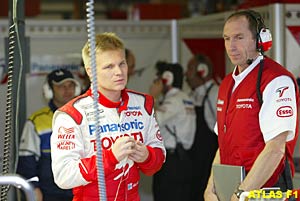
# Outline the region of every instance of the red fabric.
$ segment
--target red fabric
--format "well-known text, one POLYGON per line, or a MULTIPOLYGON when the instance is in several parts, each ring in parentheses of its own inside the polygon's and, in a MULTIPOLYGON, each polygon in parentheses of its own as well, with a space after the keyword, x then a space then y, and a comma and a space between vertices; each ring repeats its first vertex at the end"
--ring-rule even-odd
MULTIPOLYGON (((251 71, 239 86, 235 90, 231 95, 231 93, 234 82, 231 74, 226 77, 225 78, 220 86, 218 100, 223 100, 224 104, 217 104, 221 108, 217 115, 218 127, 218 135, 221 164, 240 165, 244 166, 247 172, 252 168, 253 164, 260 153, 264 148, 265 144, 260 130, 259 121, 257 117, 260 110, 260 105, 257 98, 256 92, 256 82, 258 71, 257 67, 251 71), (236 105, 237 99, 246 97, 254 100, 251 106, 251 110, 237 110, 236 105), (247 119, 247 121, 242 121, 243 119, 247 119)), ((275 78, 281 75, 286 75, 294 79, 292 75, 288 71, 272 60, 266 58, 262 75, 261 88, 262 93, 268 83, 275 78)), ((297 126, 294 140, 286 143, 286 154, 289 160, 292 171, 294 174, 294 165, 292 156, 297 138, 298 134, 298 123, 297 126)), ((263 187, 269 187, 274 185, 277 181, 279 176, 284 168, 283 159, 275 171, 273 175, 266 183, 263 187)), ((295 80, 297 103, 299 94, 295 80)))
POLYGON ((157 171, 161 169, 163 163, 161 162, 165 160, 165 157, 161 149, 157 148, 153 148, 149 146, 147 146, 148 152, 149 150, 149 155, 147 159, 142 163, 138 163, 138 165, 144 174, 150 176, 157 172, 157 171), (159 165, 160 164, 162 165, 159 165))

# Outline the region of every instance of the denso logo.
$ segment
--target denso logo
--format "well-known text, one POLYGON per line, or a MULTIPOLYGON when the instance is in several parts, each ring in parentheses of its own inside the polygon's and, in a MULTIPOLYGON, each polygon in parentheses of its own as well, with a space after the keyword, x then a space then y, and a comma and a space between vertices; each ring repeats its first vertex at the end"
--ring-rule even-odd
POLYGON ((142 112, 140 111, 127 111, 123 114, 125 114, 125 116, 142 116, 142 112))
POLYGON ((293 109, 289 106, 283 106, 279 108, 276 113, 278 117, 289 117, 293 115, 293 109))

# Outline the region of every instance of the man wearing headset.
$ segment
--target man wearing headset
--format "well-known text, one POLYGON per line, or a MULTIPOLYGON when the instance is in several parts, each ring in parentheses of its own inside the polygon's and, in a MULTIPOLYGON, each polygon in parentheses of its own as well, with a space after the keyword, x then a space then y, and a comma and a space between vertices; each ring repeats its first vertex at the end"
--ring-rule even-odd
POLYGON ((41 109, 35 112, 29 117, 24 126, 20 142, 19 153, 19 157, 17 173, 30 180, 35 188, 36 200, 39 201, 65 201, 72 200, 72 192, 69 190, 61 190, 54 182, 51 167, 50 144, 50 137, 52 133, 52 120, 53 114, 57 109, 65 104, 80 93, 80 87, 78 81, 75 80, 71 72, 65 69, 59 69, 53 71, 47 75, 47 79, 43 87, 43 91, 45 98, 49 100, 48 106, 41 109))
POLYGON ((193 103, 186 93, 182 92, 183 76, 183 69, 180 64, 176 64, 161 62, 156 63, 157 74, 157 78, 150 87, 150 94, 157 98, 161 97, 161 101, 157 99, 157 104, 156 117, 161 130, 161 134, 164 139, 164 144, 167 151, 167 156, 166 161, 161 170, 154 175, 153 180, 153 185, 154 201, 164 201, 166 200, 179 201, 183 200, 187 201, 191 200, 191 181, 193 176, 191 160, 187 151, 191 148, 194 139, 196 122, 196 118, 193 103))
POLYGON ((199 201, 204 200, 204 193, 210 173, 211 165, 218 147, 218 142, 217 137, 213 131, 216 120, 216 105, 218 90, 218 85, 213 77, 213 67, 211 61, 207 56, 200 54, 196 54, 189 60, 186 73, 186 81, 192 90, 192 94, 191 94, 195 107, 197 123, 195 137, 192 147, 189 151, 192 158, 194 171, 193 172, 192 200, 197 200, 199 201))
MULTIPOLYGON (((237 12, 228 17, 224 25, 223 34, 226 51, 231 61, 235 66, 233 73, 225 77, 220 86, 217 103, 217 123, 215 127, 215 131, 218 136, 219 147, 214 160, 213 164, 223 164, 244 166, 246 171, 246 177, 236 189, 230 200, 238 200, 241 195, 244 191, 256 190, 265 187, 279 186, 283 192, 292 188, 291 178, 294 172, 294 167, 292 156, 297 136, 298 123, 297 119, 298 103, 298 91, 296 82, 292 74, 279 64, 262 54, 270 48, 272 42, 270 32, 265 26, 262 18, 259 13, 251 10, 237 12)), ((218 199, 213 180, 214 176, 212 172, 205 193, 205 200, 213 201, 218 199)))

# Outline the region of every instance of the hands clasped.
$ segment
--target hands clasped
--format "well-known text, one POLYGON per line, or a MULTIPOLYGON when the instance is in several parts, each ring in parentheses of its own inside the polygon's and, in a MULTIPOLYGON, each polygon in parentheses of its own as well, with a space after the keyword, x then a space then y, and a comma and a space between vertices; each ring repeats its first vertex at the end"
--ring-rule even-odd
POLYGON ((136 162, 140 163, 145 161, 148 157, 149 153, 147 148, 144 144, 139 141, 135 141, 132 137, 125 136, 123 137, 118 138, 112 147, 112 151, 117 160, 120 161, 127 157, 135 162, 136 162))

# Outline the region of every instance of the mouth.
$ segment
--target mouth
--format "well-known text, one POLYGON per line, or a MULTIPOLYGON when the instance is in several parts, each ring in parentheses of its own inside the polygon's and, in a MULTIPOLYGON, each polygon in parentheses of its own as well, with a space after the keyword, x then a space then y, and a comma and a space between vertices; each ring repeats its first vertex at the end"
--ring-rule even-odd
POLYGON ((115 83, 124 83, 125 81, 125 79, 118 79, 120 80, 116 80, 115 83))

